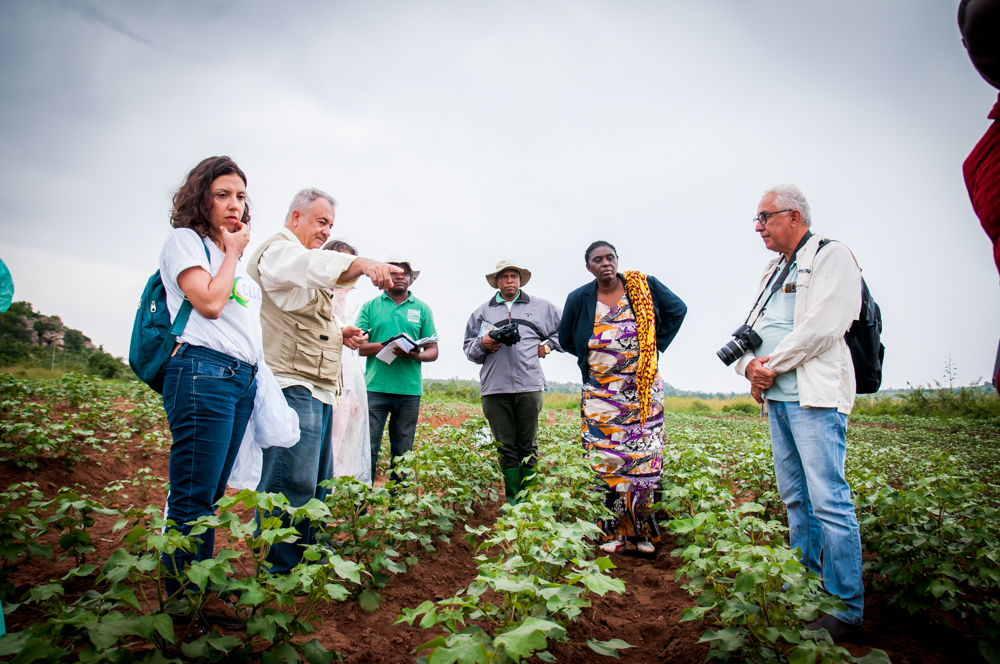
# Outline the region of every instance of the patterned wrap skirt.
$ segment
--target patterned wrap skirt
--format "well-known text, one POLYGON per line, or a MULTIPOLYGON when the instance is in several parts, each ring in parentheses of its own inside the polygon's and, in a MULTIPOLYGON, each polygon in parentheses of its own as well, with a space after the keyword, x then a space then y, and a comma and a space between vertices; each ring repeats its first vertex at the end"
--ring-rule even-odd
POLYGON ((651 509, 659 484, 662 467, 663 431, 663 384, 658 375, 652 387, 652 409, 646 423, 642 425, 636 379, 639 351, 635 317, 627 298, 623 296, 617 304, 610 308, 598 301, 593 334, 589 342, 589 377, 582 390, 581 409, 582 444, 597 480, 597 489, 606 492, 605 505, 615 516, 600 522, 603 541, 633 539, 659 541, 659 528, 651 509))

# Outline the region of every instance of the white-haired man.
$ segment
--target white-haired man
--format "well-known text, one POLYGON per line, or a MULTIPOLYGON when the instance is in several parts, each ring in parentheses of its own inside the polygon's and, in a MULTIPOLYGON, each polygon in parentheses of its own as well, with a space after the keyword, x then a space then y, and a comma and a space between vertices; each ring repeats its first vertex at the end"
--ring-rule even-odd
MULTIPOLYGON (((287 401, 299 416, 300 440, 290 448, 272 447, 264 450, 262 476, 257 490, 284 494, 292 506, 302 506, 314 497, 323 500, 328 490, 318 484, 334 476, 331 437, 331 414, 340 386, 340 359, 343 344, 355 350, 367 337, 356 327, 342 327, 333 312, 331 296, 326 289, 351 287, 363 274, 379 289, 388 288, 401 269, 373 260, 321 249, 329 237, 335 218, 335 200, 318 189, 304 189, 296 194, 289 207, 284 228, 261 245, 250 258, 247 271, 263 290, 261 318, 265 359, 275 375, 287 401)), ((312 542, 313 533, 306 522, 299 522, 300 539, 294 543, 274 543, 267 557, 273 573, 285 573, 300 562, 304 546, 312 542)))
POLYGON ((847 246, 810 233, 810 207, 798 186, 782 184, 767 190, 760 201, 754 223, 767 249, 780 254, 765 267, 750 320, 762 343, 739 359, 735 369, 751 382, 751 395, 768 410, 775 472, 781 497, 787 508, 791 546, 800 548, 802 564, 822 575, 828 592, 840 596, 848 610, 827 615, 807 626, 811 629, 825 628, 837 642, 858 630, 863 617, 862 555, 858 524, 845 474, 846 428, 856 393, 854 368, 844 335, 860 313, 862 285, 860 270, 847 246))

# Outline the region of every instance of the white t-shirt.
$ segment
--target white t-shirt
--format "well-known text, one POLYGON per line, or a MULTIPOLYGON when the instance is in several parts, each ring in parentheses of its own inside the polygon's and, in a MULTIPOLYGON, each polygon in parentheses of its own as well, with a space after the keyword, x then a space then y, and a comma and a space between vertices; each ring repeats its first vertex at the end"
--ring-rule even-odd
MULTIPOLYGON (((262 301, 261 289, 248 275, 241 260, 237 265, 234 283, 230 298, 218 319, 210 320, 203 317, 193 307, 185 329, 176 341, 211 349, 252 364, 257 362, 262 343, 260 312, 262 301)), ((177 283, 177 276, 189 267, 200 266, 214 277, 222 266, 225 255, 212 241, 204 241, 193 229, 181 228, 172 230, 165 243, 159 259, 160 276, 166 290, 168 309, 173 320, 183 301, 184 295, 177 283), (206 258, 205 246, 210 252, 211 262, 206 258)))

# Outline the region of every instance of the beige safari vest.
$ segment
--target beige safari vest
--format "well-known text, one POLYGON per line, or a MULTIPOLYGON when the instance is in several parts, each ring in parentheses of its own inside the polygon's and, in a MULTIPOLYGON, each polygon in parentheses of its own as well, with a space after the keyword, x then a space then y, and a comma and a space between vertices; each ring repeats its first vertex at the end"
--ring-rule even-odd
POLYGON ((292 241, 280 232, 264 242, 252 255, 247 266, 247 273, 262 287, 263 301, 261 309, 261 319, 265 359, 274 374, 302 380, 323 389, 340 394, 342 334, 334 315, 331 295, 322 289, 316 289, 314 298, 306 305, 293 311, 285 311, 276 305, 261 282, 258 265, 264 251, 274 243, 292 241))

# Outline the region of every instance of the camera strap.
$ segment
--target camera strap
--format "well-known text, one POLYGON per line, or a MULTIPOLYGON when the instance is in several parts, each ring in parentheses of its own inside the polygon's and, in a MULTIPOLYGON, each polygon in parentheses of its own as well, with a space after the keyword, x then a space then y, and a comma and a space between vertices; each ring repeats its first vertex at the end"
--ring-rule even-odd
POLYGON ((770 291, 767 298, 758 310, 757 306, 764 294, 768 290, 767 286, 762 290, 746 319, 744 325, 749 324, 751 328, 757 323, 772 296, 781 288, 788 276, 792 265, 796 263, 797 252, 806 244, 813 234, 808 229, 806 233, 802 238, 793 252, 790 259, 786 261, 781 271, 776 267, 768 283, 770 286, 770 291), (754 319, 753 323, 749 323, 750 317, 753 315, 754 311, 758 311, 757 317, 754 319))

